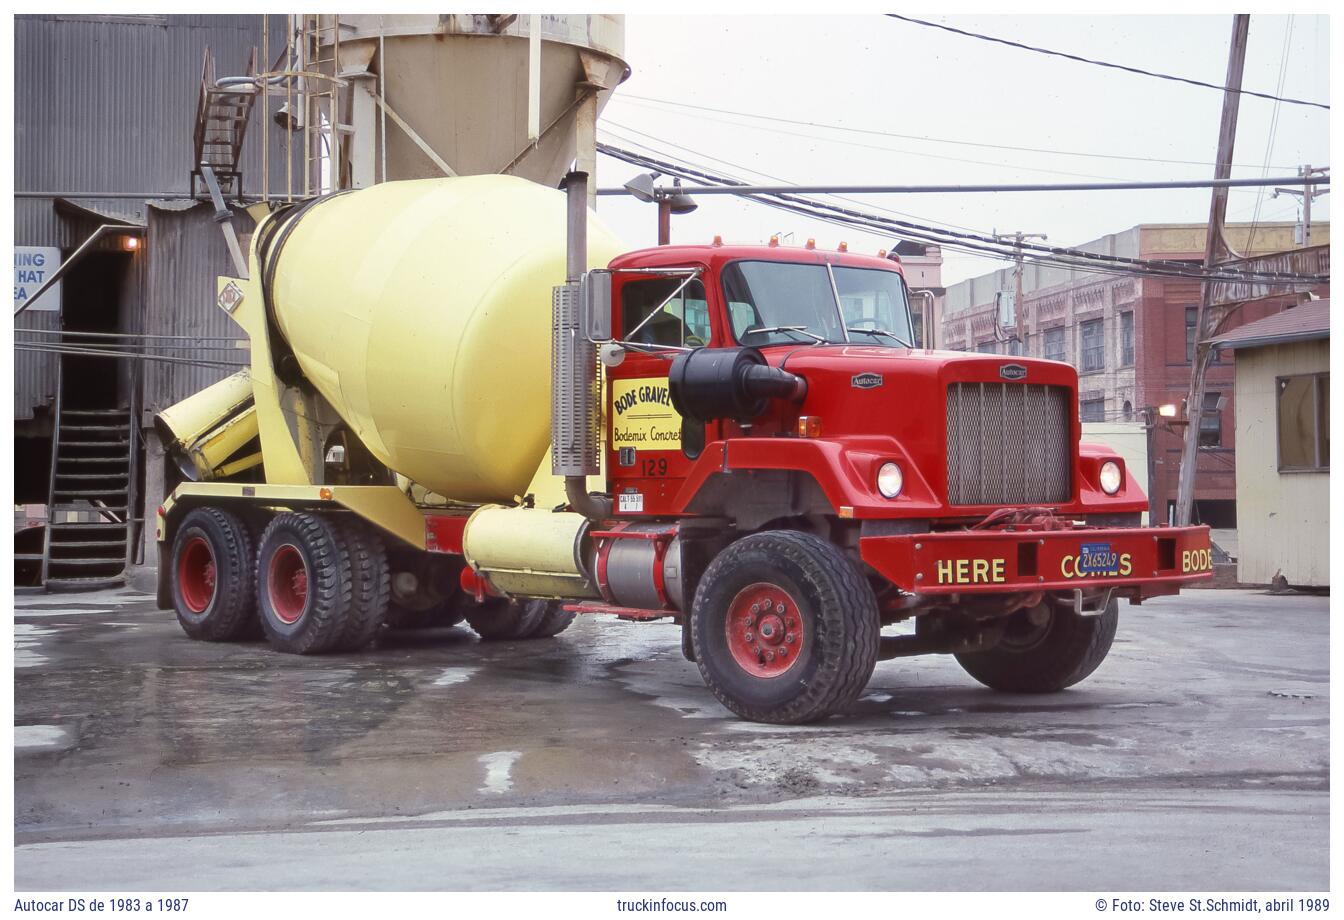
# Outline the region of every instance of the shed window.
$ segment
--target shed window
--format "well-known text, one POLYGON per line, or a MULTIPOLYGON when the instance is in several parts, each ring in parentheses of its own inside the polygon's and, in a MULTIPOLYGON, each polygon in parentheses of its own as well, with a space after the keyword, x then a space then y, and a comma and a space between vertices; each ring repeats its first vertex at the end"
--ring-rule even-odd
POLYGON ((1329 467, 1329 373, 1281 377, 1277 379, 1277 416, 1279 471, 1327 471, 1329 467))

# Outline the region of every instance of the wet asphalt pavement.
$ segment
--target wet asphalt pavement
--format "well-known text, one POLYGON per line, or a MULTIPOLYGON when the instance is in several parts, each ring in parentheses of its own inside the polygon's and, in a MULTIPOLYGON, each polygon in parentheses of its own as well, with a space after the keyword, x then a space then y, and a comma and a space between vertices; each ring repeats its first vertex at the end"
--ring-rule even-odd
POLYGON ((193 643, 143 594, 120 590, 68 595, 23 594, 15 601, 15 885, 21 890, 407 889, 756 890, 821 889, 1318 890, 1328 888, 1328 598, 1205 590, 1122 609, 1118 642, 1096 675, 1075 689, 1046 698, 997 694, 978 686, 948 657, 884 661, 852 713, 809 727, 741 723, 721 709, 680 654, 676 627, 585 617, 553 641, 480 643, 467 628, 389 634, 364 654, 301 658, 273 653, 262 643, 193 643))

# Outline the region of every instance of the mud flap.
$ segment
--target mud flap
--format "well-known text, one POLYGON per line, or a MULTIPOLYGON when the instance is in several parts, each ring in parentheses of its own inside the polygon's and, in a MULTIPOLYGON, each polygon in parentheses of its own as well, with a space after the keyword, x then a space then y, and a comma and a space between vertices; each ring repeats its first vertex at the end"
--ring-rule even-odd
POLYGON ((681 650, 684 658, 688 661, 694 663, 696 659, 692 643, 690 627, 690 615, 683 615, 681 618, 681 650))

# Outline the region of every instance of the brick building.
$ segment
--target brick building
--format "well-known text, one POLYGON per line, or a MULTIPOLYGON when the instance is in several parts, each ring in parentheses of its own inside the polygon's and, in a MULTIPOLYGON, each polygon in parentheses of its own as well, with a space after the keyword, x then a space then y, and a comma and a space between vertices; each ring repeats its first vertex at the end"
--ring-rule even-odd
MULTIPOLYGON (((1102 274, 1080 270, 1028 264, 1023 269, 1021 310, 1025 316, 1026 341, 1002 341, 996 334, 996 294, 1016 290, 1013 267, 948 286, 941 306, 939 346, 948 349, 1025 355, 1070 362, 1079 369, 1080 414, 1084 422, 1144 421, 1144 408, 1181 403, 1189 387, 1195 316, 1201 293, 1199 282, 1185 279, 1102 274)), ((1233 421, 1233 354, 1225 353, 1209 372, 1195 497, 1197 519, 1215 526, 1235 527, 1235 427, 1233 421)), ((1207 230, 1204 224, 1144 224, 1075 247, 1086 251, 1131 258, 1202 264, 1207 230)), ((1152 441, 1150 507, 1154 520, 1166 520, 1175 501, 1183 430, 1178 426, 1158 425, 1152 441)), ((1247 256, 1295 249, 1293 223, 1230 224, 1225 232, 1233 249, 1247 256)), ((1280 311, 1289 298, 1247 304, 1232 321, 1237 326, 1280 311)), ((1329 244, 1329 225, 1313 225, 1312 244, 1329 244)))

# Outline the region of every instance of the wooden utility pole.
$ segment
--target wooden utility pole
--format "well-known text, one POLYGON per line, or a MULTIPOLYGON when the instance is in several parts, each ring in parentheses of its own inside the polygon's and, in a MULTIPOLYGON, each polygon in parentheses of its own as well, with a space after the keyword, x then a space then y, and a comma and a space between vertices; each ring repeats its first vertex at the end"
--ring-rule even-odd
MULTIPOLYGON (((1310 246, 1312 200, 1317 197, 1328 193, 1328 189, 1316 190, 1314 184, 1309 183, 1301 189, 1275 188, 1272 197, 1277 198, 1281 195, 1300 197, 1302 201, 1301 217, 1295 230, 1295 242, 1298 247, 1305 248, 1310 246)), ((1299 175, 1309 179, 1318 174, 1325 174, 1329 170, 1321 169, 1313 169, 1309 164, 1299 168, 1299 175)))
MULTIPOLYGON (((1015 329, 1014 336, 1022 347, 1022 353, 1026 354, 1026 318, 1023 300, 1023 279, 1024 261, 1023 244, 1026 239, 1033 238, 1048 240, 1047 234, 1031 234, 1017 231, 1012 234, 994 234, 995 240, 1002 242, 1011 241, 1016 248, 1015 265, 1015 293, 1014 297, 1015 329)), ((1000 326, 996 316, 996 329, 1007 331, 1005 327, 1000 326)))
MULTIPOLYGON (((1205 342, 1237 305, 1213 307, 1214 284, 1205 279, 1195 325, 1195 341, 1192 362, 1191 382, 1186 405, 1187 428, 1181 457, 1175 524, 1187 525, 1191 522, 1206 374, 1213 350, 1205 342)), ((1234 17, 1214 179, 1230 179, 1250 16, 1238 13, 1234 17)), ((1215 187, 1212 193, 1204 262, 1205 271, 1210 271, 1218 264, 1236 257, 1225 239, 1224 230, 1228 192, 1226 187, 1215 187)))

